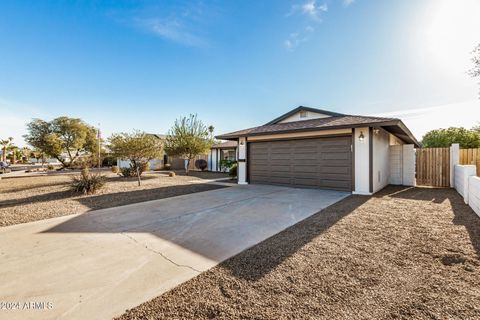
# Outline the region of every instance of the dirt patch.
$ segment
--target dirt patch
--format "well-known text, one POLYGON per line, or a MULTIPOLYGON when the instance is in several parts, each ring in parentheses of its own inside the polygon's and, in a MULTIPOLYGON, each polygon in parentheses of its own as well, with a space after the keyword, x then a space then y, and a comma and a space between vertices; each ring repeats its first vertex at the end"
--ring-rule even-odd
POLYGON ((85 196, 71 191, 70 186, 72 174, 60 174, 20 178, 0 179, 0 226, 5 226, 60 216, 76 213, 81 213, 96 209, 106 208, 192 193, 217 189, 225 186, 202 183, 205 178, 193 176, 185 176, 169 177, 165 174, 159 173, 153 173, 145 174, 142 178, 142 185, 139 187, 135 178, 126 179, 109 172, 104 172, 107 176, 107 185, 96 194, 85 196))
POLYGON ((168 292, 125 313, 120 319, 370 319, 480 319, 480 268, 479 264, 480 220, 455 191, 448 189, 434 189, 389 187, 373 197, 352 196, 299 223, 168 292))

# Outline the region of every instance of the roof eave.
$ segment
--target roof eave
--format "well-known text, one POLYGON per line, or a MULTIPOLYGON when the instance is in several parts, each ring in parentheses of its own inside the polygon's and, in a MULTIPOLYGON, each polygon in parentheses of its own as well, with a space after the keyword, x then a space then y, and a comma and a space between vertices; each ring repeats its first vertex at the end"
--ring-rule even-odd
POLYGON ((344 114, 329 111, 325 110, 319 109, 303 106, 300 106, 280 116, 265 124, 266 125, 276 124, 277 123, 300 111, 307 111, 324 114, 330 116, 344 116, 344 114))
POLYGON ((237 140, 241 137, 243 137, 283 134, 297 132, 310 132, 332 130, 339 129, 343 129, 365 127, 378 127, 393 126, 397 126, 405 133, 405 137, 398 137, 403 141, 410 144, 414 144, 416 148, 417 147, 421 147, 421 145, 401 120, 397 119, 388 121, 380 122, 374 122, 357 124, 349 125, 341 125, 319 128, 315 128, 293 129, 270 132, 252 133, 229 135, 218 136, 215 138, 226 140, 237 140))

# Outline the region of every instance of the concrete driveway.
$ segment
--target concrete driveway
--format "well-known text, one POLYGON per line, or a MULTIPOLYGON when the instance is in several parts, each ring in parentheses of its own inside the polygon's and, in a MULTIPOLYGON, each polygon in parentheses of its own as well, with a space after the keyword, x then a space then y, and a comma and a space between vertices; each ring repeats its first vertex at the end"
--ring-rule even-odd
POLYGON ((347 196, 347 193, 326 190, 300 189, 260 185, 248 185, 228 188, 89 212, 84 214, 67 216, 8 227, 0 228, 0 303, 11 303, 0 308, 0 319, 109 319, 172 288, 251 246, 271 236, 347 196), (14 307, 21 310, 5 310, 14 307))

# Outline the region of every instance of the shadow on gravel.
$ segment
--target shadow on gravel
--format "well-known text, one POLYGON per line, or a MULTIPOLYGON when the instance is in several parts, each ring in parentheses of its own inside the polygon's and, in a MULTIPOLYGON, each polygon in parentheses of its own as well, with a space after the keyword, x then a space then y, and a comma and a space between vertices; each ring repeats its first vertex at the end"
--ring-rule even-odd
POLYGON ((273 236, 234 257, 223 262, 221 266, 228 269, 235 277, 254 282, 259 280, 269 273, 304 246, 327 230, 343 218, 347 216, 370 199, 369 196, 352 195, 315 214, 296 224, 273 236))
POLYGON ((469 206, 465 204, 463 198, 455 189, 447 188, 426 188, 412 187, 408 188, 402 187, 391 187, 375 195, 377 197, 387 196, 411 200, 426 201, 436 203, 442 203, 447 200, 450 204, 454 215, 453 223, 456 225, 460 225, 464 226, 468 233, 472 244, 476 251, 477 256, 480 257, 480 218, 469 206))
POLYGON ((103 209, 148 201, 161 199, 199 192, 223 188, 225 187, 211 184, 198 184, 177 185, 141 190, 136 190, 106 194, 95 195, 87 197, 81 197, 76 200, 93 210, 103 209))

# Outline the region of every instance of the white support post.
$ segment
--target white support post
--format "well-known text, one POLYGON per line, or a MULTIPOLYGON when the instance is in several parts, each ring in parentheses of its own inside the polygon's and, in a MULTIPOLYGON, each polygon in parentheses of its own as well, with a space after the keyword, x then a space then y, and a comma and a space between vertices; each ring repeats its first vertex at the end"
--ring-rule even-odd
POLYGON ((459 144, 452 144, 450 148, 450 187, 454 188, 455 186, 455 165, 459 165, 460 163, 460 148, 459 144))
POLYGON ((247 179, 247 163, 246 165, 247 157, 247 142, 245 137, 240 137, 238 143, 238 163, 237 168, 238 184, 248 184, 247 179))

